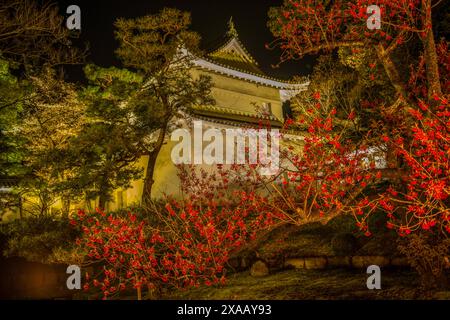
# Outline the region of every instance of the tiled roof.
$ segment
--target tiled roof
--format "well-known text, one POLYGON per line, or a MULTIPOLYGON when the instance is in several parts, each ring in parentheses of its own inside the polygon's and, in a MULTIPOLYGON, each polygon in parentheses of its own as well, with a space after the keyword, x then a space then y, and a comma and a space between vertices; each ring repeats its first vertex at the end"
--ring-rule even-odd
POLYGON ((224 121, 230 122, 243 123, 266 124, 270 123, 271 126, 277 127, 281 127, 283 124, 281 120, 272 115, 267 115, 236 110, 234 109, 227 108, 215 106, 194 106, 191 111, 194 114, 198 116, 205 116, 209 118, 215 118, 216 120, 220 119, 224 121))
POLYGON ((212 50, 206 55, 202 59, 218 66, 227 68, 236 71, 260 77, 261 78, 276 81, 286 85, 291 84, 298 84, 298 82, 280 80, 274 77, 271 77, 264 73, 259 67, 258 63, 249 52, 240 40, 232 19, 231 17, 229 24, 229 29, 219 46, 212 50))
POLYGON ((239 38, 237 32, 231 33, 229 32, 225 38, 224 44, 223 44, 217 49, 209 53, 206 58, 220 65, 231 67, 231 68, 236 70, 247 71, 253 74, 257 74, 262 76, 266 76, 264 72, 259 68, 258 64, 242 43, 239 38))
MULTIPOLYGON (((233 68, 230 64, 226 65, 213 60, 206 57, 207 58, 195 58, 193 61, 193 65, 198 68, 210 71, 228 76, 234 78, 243 79, 247 81, 276 88, 283 90, 294 91, 304 91, 309 84, 309 81, 302 82, 286 81, 281 80, 271 77, 256 73, 251 72, 247 70, 240 70, 233 68)), ((189 54, 186 50, 185 54, 189 54)))

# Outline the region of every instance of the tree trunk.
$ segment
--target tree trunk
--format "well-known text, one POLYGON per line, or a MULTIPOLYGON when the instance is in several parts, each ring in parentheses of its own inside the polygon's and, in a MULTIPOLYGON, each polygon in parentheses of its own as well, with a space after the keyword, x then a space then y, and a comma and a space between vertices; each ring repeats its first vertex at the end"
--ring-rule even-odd
POLYGON ((110 154, 108 154, 106 160, 105 166, 101 175, 101 177, 99 187, 99 201, 98 208, 102 210, 105 210, 105 206, 109 195, 112 190, 112 186, 109 182, 109 173, 111 169, 111 165, 112 157, 110 154))
POLYGON ((438 61, 434 37, 432 27, 431 0, 422 0, 422 7, 425 12, 424 26, 422 27, 426 28, 426 37, 422 40, 424 47, 424 51, 426 67, 426 73, 428 88, 428 98, 429 102, 432 102, 435 95, 441 96, 442 94, 439 71, 438 61))
POLYGON ((149 156, 144 184, 142 199, 142 203, 144 208, 146 208, 150 205, 151 201, 151 195, 152 189, 154 182, 153 175, 154 177, 154 171, 158 155, 164 143, 165 136, 167 129, 168 120, 166 120, 163 127, 160 131, 156 144, 149 156))
POLYGON ((85 194, 85 198, 84 201, 85 205, 84 205, 86 210, 89 212, 93 211, 92 210, 91 201, 87 195, 88 194, 85 194))
POLYGON ((70 200, 67 196, 65 198, 63 195, 62 202, 62 216, 64 217, 68 217, 69 215, 70 209, 70 205, 71 201, 70 200))
POLYGON ((102 182, 100 186, 98 200, 99 198, 98 208, 101 210, 105 210, 105 206, 108 198, 108 194, 107 190, 110 188, 107 188, 107 177, 104 176, 102 179, 102 182))
POLYGON ((156 150, 151 153, 150 153, 148 161, 146 175, 144 181, 144 186, 142 198, 142 201, 144 208, 147 208, 151 202, 151 195, 152 189, 154 182, 153 176, 154 174, 154 169, 159 151, 156 151, 156 150))
POLYGON ((386 73, 392 85, 404 102, 410 104, 409 98, 407 93, 405 89, 399 73, 395 65, 391 59, 388 55, 383 45, 380 44, 376 46, 376 52, 379 60, 383 66, 386 73))
POLYGON ((106 200, 106 195, 102 193, 102 194, 99 195, 99 198, 98 209, 103 210, 105 210, 106 200))
POLYGON ((137 298, 140 302, 142 299, 142 291, 141 287, 138 287, 137 290, 137 298))
POLYGON ((23 217, 23 200, 22 195, 19 195, 19 214, 21 220, 23 217))

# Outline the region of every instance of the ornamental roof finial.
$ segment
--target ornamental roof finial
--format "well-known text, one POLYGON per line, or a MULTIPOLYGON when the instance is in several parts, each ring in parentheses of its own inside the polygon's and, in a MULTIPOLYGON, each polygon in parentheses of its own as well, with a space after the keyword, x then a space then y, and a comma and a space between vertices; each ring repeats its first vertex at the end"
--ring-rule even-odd
POLYGON ((232 15, 229 20, 228 25, 229 28, 227 34, 230 36, 234 37, 238 37, 238 34, 236 29, 235 26, 232 15))

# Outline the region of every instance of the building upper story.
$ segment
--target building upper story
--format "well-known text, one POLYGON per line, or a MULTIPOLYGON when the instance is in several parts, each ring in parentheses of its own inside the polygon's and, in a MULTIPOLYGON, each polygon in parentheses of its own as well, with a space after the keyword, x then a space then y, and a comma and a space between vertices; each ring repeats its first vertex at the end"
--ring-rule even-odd
POLYGON ((215 105, 207 106, 198 106, 194 108, 194 114, 199 117, 203 117, 209 120, 226 124, 239 124, 243 126, 263 122, 268 123, 277 128, 282 126, 289 111, 287 102, 294 96, 307 88, 310 82, 306 81, 299 82, 285 81, 266 75, 260 68, 258 63, 248 51, 240 40, 232 19, 230 19, 229 28, 220 46, 216 48, 202 57, 194 57, 193 62, 194 67, 192 71, 194 75, 204 74, 211 77, 213 85, 211 95, 216 101, 215 105))

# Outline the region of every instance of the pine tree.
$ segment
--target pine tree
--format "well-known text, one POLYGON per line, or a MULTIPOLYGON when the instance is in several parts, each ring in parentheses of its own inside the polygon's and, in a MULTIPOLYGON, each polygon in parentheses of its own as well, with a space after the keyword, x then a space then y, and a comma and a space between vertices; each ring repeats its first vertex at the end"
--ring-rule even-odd
POLYGON ((75 189, 83 190, 87 199, 98 199, 100 208, 104 209, 107 201, 111 200, 111 193, 118 188, 127 188, 130 181, 141 177, 143 171, 134 165, 141 155, 141 151, 146 144, 148 134, 155 130, 154 117, 147 106, 152 102, 142 89, 143 85, 143 77, 126 69, 110 68, 101 68, 94 65, 89 65, 84 68, 89 84, 82 93, 82 98, 87 107, 86 111, 87 119, 79 135, 72 140, 72 144, 70 158, 75 168, 76 173, 72 180, 67 182, 75 189))
POLYGON ((144 206, 148 205, 151 200, 151 194, 154 181, 154 169, 158 154, 162 147, 167 133, 170 121, 195 104, 203 104, 214 103, 209 97, 211 82, 209 77, 204 76, 194 79, 190 72, 191 66, 191 56, 180 54, 180 49, 184 48, 194 54, 198 52, 199 35, 188 30, 190 23, 190 14, 178 10, 165 8, 158 14, 132 19, 120 19, 115 22, 116 37, 120 45, 116 53, 123 63, 125 67, 134 69, 143 77, 145 85, 143 95, 147 96, 149 103, 141 109, 145 114, 150 113, 156 126, 148 138, 155 137, 151 143, 142 145, 141 154, 149 156, 144 184, 143 199, 144 206))

